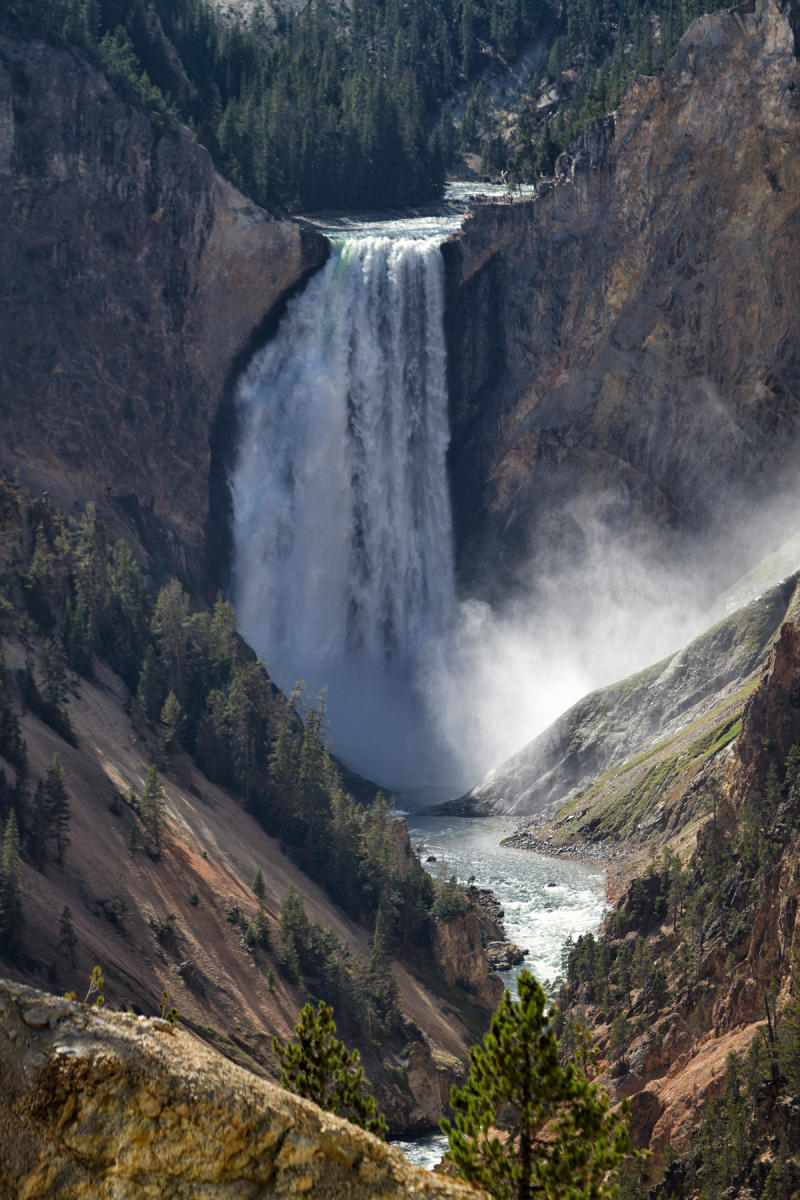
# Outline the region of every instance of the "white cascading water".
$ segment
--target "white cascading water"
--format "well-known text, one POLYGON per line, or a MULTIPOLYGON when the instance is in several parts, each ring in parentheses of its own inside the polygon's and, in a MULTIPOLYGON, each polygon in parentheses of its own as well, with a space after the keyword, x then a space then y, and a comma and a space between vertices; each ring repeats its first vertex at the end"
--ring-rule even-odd
POLYGON ((326 685, 329 727, 335 751, 348 765, 393 787, 417 785, 448 777, 447 754, 434 741, 420 685, 428 659, 452 621, 455 610, 450 511, 446 466, 448 431, 443 324, 443 267, 438 238, 423 240, 369 237, 336 245, 328 263, 290 305, 275 338, 256 355, 237 389, 241 444, 231 479, 234 511, 234 598, 242 631, 285 690, 302 676, 312 693, 326 685))

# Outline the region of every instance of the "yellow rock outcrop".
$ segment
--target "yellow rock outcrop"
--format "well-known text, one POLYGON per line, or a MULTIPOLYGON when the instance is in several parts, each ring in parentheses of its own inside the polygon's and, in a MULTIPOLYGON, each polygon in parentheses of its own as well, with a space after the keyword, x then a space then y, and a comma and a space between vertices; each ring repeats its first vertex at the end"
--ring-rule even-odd
POLYGON ((333 1116, 230 1063, 186 1032, 159 1020, 91 1008, 6 981, 0 982, 0 1197, 18 1200, 86 1200, 112 1196, 117 1200, 187 1200, 303 1196, 379 1200, 407 1197, 476 1197, 480 1195, 458 1183, 408 1165, 399 1152, 359 1128, 333 1116))

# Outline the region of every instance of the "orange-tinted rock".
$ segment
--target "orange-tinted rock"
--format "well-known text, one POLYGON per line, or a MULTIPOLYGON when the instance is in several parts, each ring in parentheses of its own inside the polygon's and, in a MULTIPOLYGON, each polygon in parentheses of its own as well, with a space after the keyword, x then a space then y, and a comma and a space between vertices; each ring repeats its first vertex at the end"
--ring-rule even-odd
POLYGON ((460 987, 473 994, 479 1004, 493 1011, 503 993, 503 985, 497 977, 490 975, 487 957, 482 943, 479 921, 474 913, 468 912, 449 922, 437 922, 434 928, 434 956, 446 982, 460 987))
POLYGON ((769 765, 774 759, 782 767, 790 748, 800 744, 800 626, 786 623, 782 628, 772 661, 758 689, 751 698, 743 715, 742 733, 736 744, 736 768, 733 786, 735 793, 742 797, 748 790, 760 791, 764 788, 769 765))

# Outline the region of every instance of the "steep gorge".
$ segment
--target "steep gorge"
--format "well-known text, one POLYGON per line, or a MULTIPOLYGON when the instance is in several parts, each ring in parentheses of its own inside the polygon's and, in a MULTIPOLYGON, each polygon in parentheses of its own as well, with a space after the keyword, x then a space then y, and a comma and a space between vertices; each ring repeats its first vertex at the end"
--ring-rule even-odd
POLYGON ((533 201, 478 208, 446 246, 452 443, 450 457, 461 584, 495 600, 610 549, 644 550, 685 567, 692 534, 703 535, 706 557, 715 550, 709 534, 725 542, 725 571, 734 579, 750 552, 745 530, 760 507, 797 485, 800 277, 800 75, 795 44, 793 4, 759 0, 731 11, 695 20, 662 78, 641 78, 616 112, 590 129, 572 153, 558 160, 559 181, 533 201))
MULTIPOLYGON (((791 483, 797 448, 798 180, 798 74, 790 9, 767 1, 694 24, 664 80, 644 80, 615 116, 591 131, 574 157, 561 163, 562 181, 533 203, 480 209, 448 248, 452 471, 461 580, 483 594, 501 598, 536 571, 571 563, 590 548, 589 533, 621 532, 633 545, 650 536, 713 530, 722 498, 726 522, 735 530, 747 507, 791 483)), ((231 373, 287 294, 327 253, 320 239, 267 218, 214 174, 203 151, 175 132, 157 137, 143 118, 118 100, 98 74, 65 52, 4 40, 0 45, 0 169, 2 173, 4 298, 0 406, 0 466, 68 506, 95 497, 114 532, 125 529, 167 567, 206 580, 210 508, 224 522, 224 505, 213 489, 215 431, 231 373)), ((797 939, 796 920, 779 897, 797 887, 795 863, 770 881, 769 910, 754 915, 763 940, 733 965, 702 960, 697 1019, 684 1039, 663 1026, 666 1054, 644 1038, 638 1049, 640 1134, 681 1141, 681 1123, 663 1099, 648 1098, 685 1052, 705 1077, 759 1017, 758 989, 739 987, 740 1005, 716 1006, 705 984, 748 973, 761 944, 783 965, 797 939)), ((94 748, 92 761, 65 754, 75 779, 95 779, 79 823, 103 822, 112 791, 143 776, 151 747, 137 744, 114 680, 103 677, 105 696, 86 685, 73 709, 86 720, 93 706, 115 729, 94 748)), ((217 905, 213 921, 240 992, 232 1000, 219 963, 213 1003, 228 1018, 264 1005, 286 1031, 298 997, 281 982, 276 999, 262 980, 248 987, 249 965, 217 905)), ((197 848, 213 814, 215 828, 225 824, 228 802, 190 771, 190 785, 169 787, 177 850, 191 857, 189 878, 203 881, 212 869, 197 848)), ((288 874, 284 860, 242 821, 236 872, 224 861, 215 880, 245 898, 257 848, 288 874)), ((179 956, 162 954, 144 917, 139 932, 151 949, 142 997, 164 982, 181 989, 179 956)), ((189 889, 174 881, 152 904, 156 924, 171 902, 190 930, 195 917, 189 889)), ((741 636, 742 682, 761 666, 774 629, 759 618, 760 641, 741 636)), ((85 920, 85 956, 102 944, 119 954, 118 933, 99 913, 85 920)), ((423 1116, 434 1117, 442 1095, 427 1060, 418 1074, 423 1116)), ((58 741, 29 714, 25 723, 41 770, 58 741)), ((439 1013, 440 1060, 464 1046, 465 1029, 453 1039, 439 1013)), ((48 900, 57 892, 49 889, 36 911, 35 935, 48 950, 48 900)), ((431 1007, 423 988, 403 977, 411 1014, 431 1007)), ((56 1107, 40 1116, 54 1137, 73 1119, 56 1107)), ((162 889, 171 865, 142 869, 146 887, 162 889)), ((770 726, 749 709, 754 755, 770 726)), ((183 1003, 199 1022, 206 1002, 186 985, 183 1003)), ((783 701, 794 706, 796 677, 787 667, 783 701)), ((793 597, 785 590, 766 607, 788 613, 793 597)), ((687 1071, 679 1102, 687 1111, 692 1075, 687 1071)), ((104 864, 101 893, 114 886, 110 864, 104 864)), ((104 834, 120 855, 121 830, 104 834)), ((363 932, 349 930, 351 942, 366 950, 363 932)))

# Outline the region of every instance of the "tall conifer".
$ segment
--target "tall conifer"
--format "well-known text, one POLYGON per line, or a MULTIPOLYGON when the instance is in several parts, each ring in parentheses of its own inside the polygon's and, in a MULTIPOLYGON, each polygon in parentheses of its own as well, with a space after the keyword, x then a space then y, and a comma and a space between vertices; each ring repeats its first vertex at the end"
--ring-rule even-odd
POLYGON ((6 952, 12 954, 20 948, 24 921, 20 880, 19 832, 16 811, 12 809, 9 814, 4 833, 2 855, 2 875, 0 879, 0 947, 6 952))
POLYGON ((451 1089, 454 1123, 443 1120, 440 1127, 450 1140, 446 1157, 469 1183, 487 1189, 496 1200, 557 1200, 569 1196, 571 1200, 602 1200, 615 1194, 613 1173, 632 1149, 623 1113, 612 1112, 608 1095, 573 1063, 561 1066, 553 1024, 554 1012, 548 1009, 544 991, 529 972, 520 973, 516 1001, 506 990, 482 1045, 470 1050, 470 1070, 465 1087, 451 1089))

